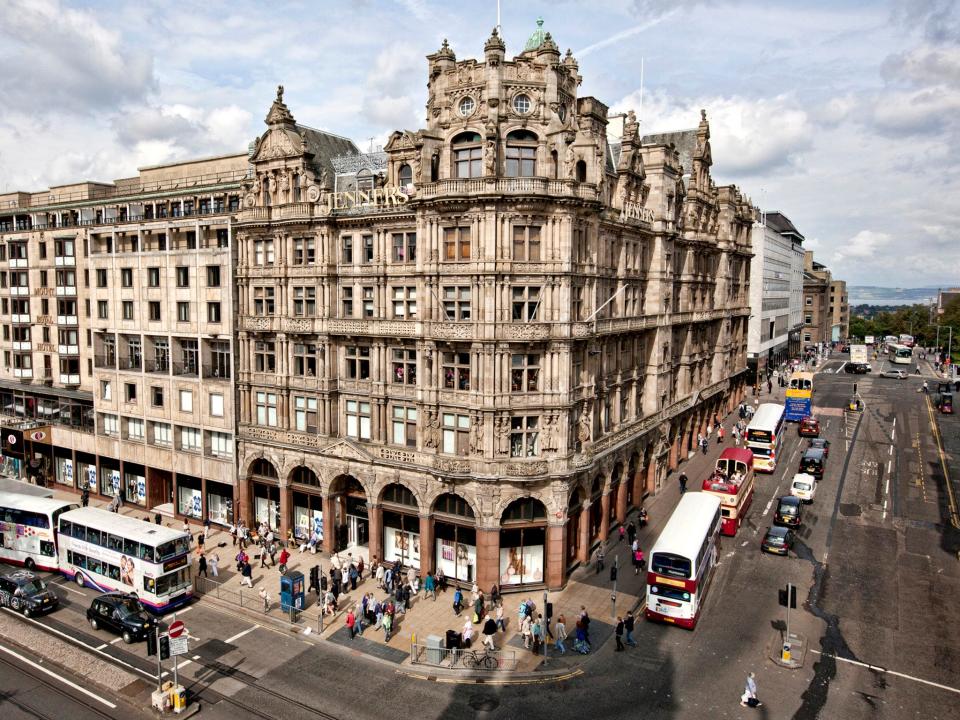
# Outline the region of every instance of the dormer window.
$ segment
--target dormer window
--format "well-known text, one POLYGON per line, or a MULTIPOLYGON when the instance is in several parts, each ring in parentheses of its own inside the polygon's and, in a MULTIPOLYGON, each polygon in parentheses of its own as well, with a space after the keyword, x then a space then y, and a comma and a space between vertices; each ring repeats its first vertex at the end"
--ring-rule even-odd
POLYGON ((458 111, 461 116, 465 118, 470 116, 474 112, 476 105, 474 99, 468 96, 463 98, 462 98, 458 106, 458 111))
POLYGON ((411 184, 413 180, 412 168, 409 164, 405 163, 400 166, 398 174, 399 183, 401 187, 411 184))
POLYGON ((482 177, 482 148, 480 134, 473 132, 464 132, 453 138, 452 145, 454 160, 455 178, 461 178, 482 177))
POLYGON ((532 105, 531 98, 527 95, 522 93, 515 96, 513 100, 513 108, 518 115, 525 115, 530 112, 532 105))
POLYGON ((538 139, 534 133, 526 130, 517 130, 508 134, 506 140, 506 177, 532 177, 536 175, 536 158, 538 139))

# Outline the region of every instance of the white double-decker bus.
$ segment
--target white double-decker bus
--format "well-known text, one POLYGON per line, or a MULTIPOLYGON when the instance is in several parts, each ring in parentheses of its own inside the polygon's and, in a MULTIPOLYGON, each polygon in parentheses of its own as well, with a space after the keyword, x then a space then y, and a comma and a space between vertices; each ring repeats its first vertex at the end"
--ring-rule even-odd
POLYGON ((11 564, 20 565, 32 570, 38 569, 50 571, 58 571, 56 528, 58 519, 64 512, 77 508, 77 504, 67 501, 8 492, 0 492, 0 560, 11 564))
POLYGON ((774 403, 764 403, 758 407, 746 430, 747 447, 754 453, 754 470, 759 471, 772 472, 776 469, 777 457, 782 440, 785 420, 785 406, 774 403))
POLYGON ((188 602, 192 595, 189 561, 189 535, 180 531, 95 508, 81 508, 64 512, 59 519, 59 562, 61 572, 83 586, 90 586, 102 592, 118 591, 135 593, 144 607, 154 612, 162 613, 188 602))
POLYGON ((647 578, 646 618, 678 625, 690 629, 694 628, 700 616, 705 598, 719 555, 719 535, 721 524, 721 502, 715 495, 699 492, 687 492, 682 497, 650 552, 650 562, 647 578))

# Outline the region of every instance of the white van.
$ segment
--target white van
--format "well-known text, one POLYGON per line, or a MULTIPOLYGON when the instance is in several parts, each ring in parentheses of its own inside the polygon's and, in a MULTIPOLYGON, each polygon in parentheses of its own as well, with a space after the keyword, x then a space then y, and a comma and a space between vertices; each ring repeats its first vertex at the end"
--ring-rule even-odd
POLYGON ((816 478, 812 475, 804 473, 799 473, 795 475, 791 484, 791 494, 806 503, 812 503, 815 495, 817 484, 816 478))

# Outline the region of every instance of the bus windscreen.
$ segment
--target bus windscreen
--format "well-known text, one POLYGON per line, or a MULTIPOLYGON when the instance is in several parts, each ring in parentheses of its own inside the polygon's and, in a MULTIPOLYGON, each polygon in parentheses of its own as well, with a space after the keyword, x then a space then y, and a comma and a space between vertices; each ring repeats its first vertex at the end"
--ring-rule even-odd
POLYGON ((772 432, 763 430, 752 429, 748 429, 748 433, 747 438, 748 442, 772 443, 774 440, 774 436, 772 432))
POLYGON ((651 561, 651 571, 660 575, 687 579, 691 577, 691 561, 687 558, 667 553, 655 553, 651 561))

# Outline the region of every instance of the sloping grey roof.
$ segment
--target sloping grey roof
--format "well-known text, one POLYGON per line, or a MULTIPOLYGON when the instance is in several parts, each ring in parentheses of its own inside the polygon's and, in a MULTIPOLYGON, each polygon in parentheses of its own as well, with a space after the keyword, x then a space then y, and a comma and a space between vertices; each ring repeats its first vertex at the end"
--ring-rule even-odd
POLYGON ((778 211, 765 211, 764 216, 766 225, 781 235, 794 235, 802 242, 804 237, 784 214, 778 211))
POLYGON ((697 128, 684 130, 644 135, 641 140, 641 145, 651 145, 658 144, 675 146, 680 156, 680 161, 684 174, 690 174, 692 170, 692 157, 697 145, 697 128))
POLYGON ((351 140, 347 138, 312 128, 308 126, 297 124, 297 130, 303 134, 307 151, 313 154, 315 167, 318 174, 325 168, 331 180, 336 175, 330 160, 333 157, 346 154, 356 154, 360 151, 351 140))

